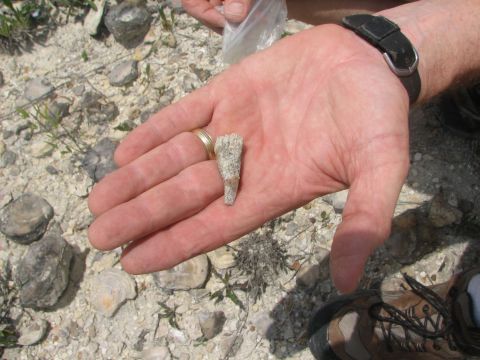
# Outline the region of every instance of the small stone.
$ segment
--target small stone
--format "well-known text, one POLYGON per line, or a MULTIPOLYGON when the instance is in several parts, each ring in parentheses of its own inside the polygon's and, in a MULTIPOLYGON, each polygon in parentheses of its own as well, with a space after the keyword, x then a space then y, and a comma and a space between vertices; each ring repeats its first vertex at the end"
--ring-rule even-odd
POLYGON ((198 78, 192 74, 189 74, 189 73, 184 76, 183 81, 183 90, 188 93, 192 92, 192 91, 201 87, 202 85, 198 78))
POLYGON ((447 201, 449 205, 455 208, 457 208, 459 204, 458 199, 455 193, 453 192, 451 192, 448 196, 447 201))
POLYGON ((138 70, 138 65, 137 61, 133 60, 127 60, 118 64, 113 68, 108 76, 110 84, 117 87, 125 86, 130 84, 137 79, 139 75, 138 70))
POLYGON ((85 88, 82 84, 81 87, 83 87, 82 92, 83 93, 82 97, 79 102, 78 107, 84 109, 95 108, 99 108, 101 104, 99 103, 102 99, 102 95, 97 92, 91 91, 84 92, 85 88))
POLYGON ((185 345, 188 341, 188 339, 185 333, 182 331, 178 329, 174 328, 170 328, 167 337, 168 335, 168 339, 173 342, 178 344, 185 345))
POLYGON ((24 96, 28 101, 33 101, 45 98, 54 92, 54 88, 48 80, 43 78, 36 78, 27 82, 26 87, 24 92, 24 96))
POLYGON ((222 359, 229 358, 234 358, 236 353, 238 352, 243 342, 243 337, 238 335, 234 334, 232 335, 227 335, 223 336, 219 342, 219 346, 218 347, 219 353, 217 358, 222 359))
POLYGON ((389 237, 385 242, 385 246, 390 255, 398 262, 405 265, 416 261, 415 257, 412 256, 417 248, 418 239, 417 234, 417 219, 415 211, 408 211, 398 216, 393 220, 391 233, 389 237))
POLYGON ((32 144, 30 149, 31 153, 34 158, 44 158, 49 156, 53 153, 54 149, 55 148, 51 145, 43 141, 39 141, 32 144))
POLYGON ((96 9, 90 8, 88 13, 84 20, 84 27, 88 34, 92 36, 98 35, 99 28, 101 24, 104 13, 106 2, 106 0, 95 0, 94 2, 96 9))
POLYGON ((4 84, 4 77, 2 72, 0 70, 0 86, 1 88, 4 84))
POLYGON ((0 231, 10 239, 21 244, 29 244, 38 239, 45 233, 47 226, 53 215, 53 209, 46 200, 36 195, 27 193, 21 196, 5 207, 0 216, 0 231))
POLYGON ((463 216, 462 212, 458 209, 450 205, 445 199, 443 191, 439 191, 433 198, 431 202, 429 211, 428 218, 432 225, 436 227, 442 227, 454 224, 459 224, 461 221, 463 216))
POLYGON ((223 311, 216 311, 214 312, 202 312, 198 315, 198 319, 201 330, 204 337, 208 340, 210 340, 221 332, 225 323, 226 319, 225 315, 223 311))
POLYGON ((57 121, 59 121, 69 114, 70 103, 66 101, 60 101, 56 100, 51 102, 50 102, 46 105, 49 116, 56 120, 57 121))
POLYGON ((78 96, 82 96, 85 91, 85 86, 83 85, 80 85, 73 87, 72 90, 74 94, 74 95, 78 96))
POLYGON ((27 130, 31 128, 31 124, 28 120, 24 120, 16 123, 16 125, 14 129, 14 131, 16 135, 20 135, 24 130, 27 130))
POLYGON ((346 203, 348 196, 348 188, 347 190, 343 190, 323 197, 324 200, 331 205, 332 205, 336 213, 342 213, 346 203))
POLYGON ((25 307, 40 309, 49 308, 56 304, 58 300, 68 285, 70 268, 73 253, 70 245, 60 236, 53 232, 49 232, 44 236, 42 240, 34 243, 30 246, 16 268, 15 281, 19 291, 20 302, 25 307))
POLYGON ((258 312, 253 315, 251 319, 251 323, 255 328, 256 331, 264 338, 270 338, 275 331, 274 329, 275 321, 266 310, 261 312, 258 312))
POLYGON ((59 173, 59 172, 54 166, 50 165, 49 164, 46 168, 46 170, 49 174, 54 175, 60 174, 59 173))
POLYGON ((177 44, 177 42, 176 38, 172 32, 167 32, 165 36, 163 37, 162 42, 164 45, 170 48, 176 48, 177 44))
POLYGON ((226 205, 233 205, 236 198, 238 188, 240 180, 241 161, 241 157, 243 149, 243 138, 237 134, 231 134, 229 135, 221 136, 216 139, 215 146, 215 153, 219 170, 224 182, 224 201, 226 205))
POLYGON ((39 319, 30 323, 25 327, 20 329, 20 335, 18 339, 18 344, 23 346, 27 346, 36 344, 40 342, 45 336, 49 325, 47 321, 43 319, 39 319))
POLYGON ((316 285, 319 280, 320 276, 320 264, 304 264, 300 269, 297 274, 296 281, 297 285, 305 287, 310 288, 316 285))
POLYGON ((8 166, 14 165, 17 159, 17 154, 12 151, 8 150, 6 150, 0 157, 0 168, 4 168, 8 166))
POLYGON ((422 157, 422 154, 418 152, 416 153, 415 153, 414 157, 414 161, 419 162, 417 161, 421 161, 422 157))
POLYGON ((113 268, 113 267, 119 260, 119 253, 115 251, 110 251, 112 252, 97 252, 94 257, 93 256, 92 262, 89 267, 91 267, 92 271, 100 273, 107 269, 113 268))
POLYGON ((4 142, 2 141, 0 141, 0 157, 4 154, 6 150, 6 146, 4 142))
POLYGON ((4 140, 11 138, 14 134, 15 133, 11 130, 9 130, 5 129, 4 131, 3 129, 2 136, 4 140))
POLYGON ((203 82, 206 82, 211 76, 211 72, 208 70, 203 69, 199 68, 194 64, 190 64, 189 66, 190 68, 198 78, 200 80, 203 82))
POLYGON ((33 130, 30 128, 26 130, 27 131, 22 132, 22 138, 26 141, 30 141, 32 139, 33 135, 33 130))
POLYGON ((107 317, 112 317, 125 301, 136 297, 136 284, 132 277, 126 273, 118 269, 112 268, 103 271, 94 278, 91 287, 91 302, 96 311, 107 317))
POLYGON ((170 360, 171 358, 170 353, 167 347, 163 346, 159 346, 147 349, 146 349, 141 352, 141 359, 144 360, 170 360))
POLYGON ((292 221, 290 222, 288 222, 286 226, 285 235, 289 236, 293 236, 298 235, 299 230, 298 232, 299 227, 298 224, 292 221))
POLYGON ((108 102, 101 94, 87 90, 77 104, 76 109, 81 111, 83 113, 83 117, 87 119, 89 123, 97 124, 101 125, 113 121, 117 117, 119 113, 118 108, 114 102, 108 102))
POLYGON ((318 264, 326 268, 320 270, 324 270, 328 277, 329 267, 330 252, 329 250, 325 248, 320 246, 316 246, 314 249, 314 257, 318 264))
POLYGON ((82 167, 86 170, 88 174, 95 182, 99 181, 107 174, 111 172, 116 169, 113 156, 116 148, 117 144, 108 138, 104 138, 97 143, 92 149, 88 150, 82 162, 82 167))
POLYGON ((201 287, 205 284, 209 271, 208 259, 206 255, 202 254, 184 262, 168 270, 160 271, 152 274, 155 282, 158 287, 163 289, 164 288, 174 290, 187 290, 201 287))
POLYGON ((136 6, 130 2, 123 2, 109 9, 105 18, 105 24, 108 29, 114 36, 115 40, 127 48, 132 48, 140 44, 150 28, 152 17, 145 7, 141 6, 136 6))
POLYGON ((207 254, 212 264, 217 270, 221 270, 230 268, 235 266, 236 262, 234 252, 229 246, 224 246, 212 251, 207 254))

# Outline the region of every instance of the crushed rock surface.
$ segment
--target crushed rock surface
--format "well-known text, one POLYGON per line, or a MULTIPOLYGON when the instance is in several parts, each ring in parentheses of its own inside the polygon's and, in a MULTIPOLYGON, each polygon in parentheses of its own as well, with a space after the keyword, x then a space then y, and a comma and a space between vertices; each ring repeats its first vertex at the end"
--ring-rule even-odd
MULTIPOLYGON (((87 238, 87 229, 92 220, 87 205, 87 196, 94 182, 82 167, 82 160, 72 142, 70 152, 61 141, 52 152, 41 158, 32 157, 32 148, 50 140, 41 129, 31 129, 15 108, 21 105, 32 111, 23 97, 26 83, 32 78, 46 78, 55 88, 55 96, 72 101, 73 110, 62 122, 78 134, 79 145, 92 147, 104 137, 119 141, 127 134, 125 126, 137 126, 144 120, 146 111, 154 112, 201 86, 208 79, 195 73, 214 75, 221 72, 221 38, 207 30, 185 14, 177 14, 173 33, 177 44, 158 42, 155 50, 144 44, 136 49, 127 50, 115 42, 112 36, 99 41, 90 37, 80 22, 66 24, 51 35, 44 46, 35 46, 31 52, 15 56, 0 55, 4 83, 0 96, 0 128, 5 149, 17 154, 16 161, 0 168, 0 207, 28 192, 40 194, 55 210, 54 220, 63 230, 62 237, 73 247, 74 255, 68 288, 53 310, 29 312, 36 319, 45 319, 50 325, 44 340, 36 345, 5 349, 4 359, 143 359, 151 348, 167 358, 186 359, 313 359, 306 345, 305 328, 312 311, 337 293, 330 279, 325 276, 329 266, 316 266, 319 281, 296 281, 297 273, 302 266, 315 265, 316 248, 329 253, 335 228, 341 222, 341 198, 334 209, 330 201, 320 198, 268 224, 257 232, 271 234, 286 250, 288 267, 271 282, 255 303, 244 290, 233 290, 244 309, 227 297, 211 299, 211 295, 225 288, 220 278, 230 272, 232 283, 243 283, 245 278, 236 265, 230 269, 217 269, 219 276, 210 275, 204 288, 185 291, 159 289, 150 275, 135 276, 137 297, 127 300, 110 319, 96 312, 91 301, 97 294, 90 284, 104 269, 119 268, 119 251, 100 252, 91 247, 87 238), (106 123, 92 124, 75 109, 85 91, 97 92, 118 106, 118 116, 106 123), (117 64, 128 59, 137 59, 140 77, 127 87, 111 87, 107 75, 117 64), (203 339, 198 317, 203 312, 224 312, 225 320, 221 332, 210 340, 203 339), (82 52, 88 53, 88 61, 82 59, 82 52), (174 323, 168 309, 174 309, 174 323), (154 54, 143 58, 151 50, 154 54)), ((447 280, 451 275, 476 264, 480 254, 478 225, 480 217, 479 144, 452 136, 439 126, 437 105, 433 102, 411 111, 411 168, 395 212, 397 216, 411 209, 428 218, 430 200, 442 189, 449 203, 463 212, 463 222, 435 229, 421 252, 414 252, 412 264, 403 265, 396 261, 384 247, 379 248, 368 263, 362 286, 373 286, 387 277, 386 289, 397 289, 401 272, 407 272, 426 285, 447 280), (461 207, 466 200, 471 206, 461 207)), ((26 247, 8 240, 0 233, 1 265, 10 264, 14 273, 26 247)), ((10 314, 17 323, 25 322, 25 315, 19 304, 14 304, 10 314)), ((164 30, 157 18, 147 38, 162 38, 164 30)), ((291 22, 288 31, 298 31, 303 25, 291 22)))

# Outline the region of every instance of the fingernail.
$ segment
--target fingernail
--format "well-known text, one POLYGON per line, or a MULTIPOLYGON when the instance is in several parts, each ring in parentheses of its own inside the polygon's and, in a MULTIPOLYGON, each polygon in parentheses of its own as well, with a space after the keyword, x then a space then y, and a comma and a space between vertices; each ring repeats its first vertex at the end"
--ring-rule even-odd
POLYGON ((226 6, 225 13, 227 16, 238 17, 242 16, 244 11, 244 4, 240 2, 231 2, 233 3, 228 3, 226 6))

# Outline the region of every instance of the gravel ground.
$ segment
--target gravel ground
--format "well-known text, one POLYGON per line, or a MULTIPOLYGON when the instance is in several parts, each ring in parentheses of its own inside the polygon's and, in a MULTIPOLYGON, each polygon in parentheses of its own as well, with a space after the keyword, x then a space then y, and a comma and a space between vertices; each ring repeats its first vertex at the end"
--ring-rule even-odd
MULTIPOLYGON (((340 222, 346 192, 320 198, 278 219, 223 249, 169 274, 170 289, 165 288, 165 273, 131 277, 119 270, 119 251, 100 252, 92 248, 87 239, 87 229, 92 219, 87 207, 87 196, 95 181, 112 167, 111 152, 116 143, 151 114, 202 85, 221 70, 221 39, 184 14, 178 13, 172 32, 167 31, 156 18, 144 44, 130 51, 116 43, 112 36, 97 40, 88 35, 81 22, 70 22, 53 33, 45 44, 36 46, 29 52, 14 56, 0 55, 1 70, 5 83, 0 89, 0 179, 0 208, 6 209, 24 194, 34 194, 48 202, 53 210, 53 218, 36 217, 34 221, 43 222, 50 237, 63 238, 71 247, 73 259, 64 266, 52 266, 55 285, 61 287, 62 275, 68 285, 54 305, 39 309, 22 307, 26 294, 16 292, 9 315, 26 343, 34 341, 39 343, 6 349, 3 356, 7 359, 304 359, 312 358, 306 346, 305 327, 313 310, 336 294, 328 273, 328 257, 333 233, 340 222), (55 104, 66 103, 70 110, 57 125, 49 124, 46 116, 35 114, 35 107, 25 98, 30 79, 46 79, 53 87, 55 104), (138 78, 126 86, 112 86, 109 81, 112 68, 126 60, 138 61, 138 78), (255 248, 269 263, 250 258, 248 248, 255 248), (182 271, 201 284, 182 284, 182 271), (20 106, 33 114, 28 117, 15 109, 20 106)), ((478 263, 480 218, 479 143, 456 137, 443 130, 438 121, 442 115, 434 101, 411 111, 411 169, 398 203, 392 237, 370 259, 362 285, 398 289, 401 273, 406 272, 425 285, 443 282, 456 273, 478 263)), ((20 244, 0 234, 0 274, 13 273, 6 286, 15 290, 17 275, 29 270, 20 261, 33 245, 20 244)), ((45 267, 50 253, 37 250, 31 257, 45 267)), ((293 33, 304 28, 302 24, 289 22, 288 31, 293 33)), ((40 110, 53 107, 51 99, 40 102, 40 110)), ((33 300, 37 301, 42 295, 34 292, 33 300)))

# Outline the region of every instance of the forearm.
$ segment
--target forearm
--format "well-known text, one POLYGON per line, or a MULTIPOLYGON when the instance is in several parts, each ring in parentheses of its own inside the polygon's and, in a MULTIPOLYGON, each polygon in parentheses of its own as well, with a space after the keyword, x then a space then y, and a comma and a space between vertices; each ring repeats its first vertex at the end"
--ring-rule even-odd
POLYGON ((464 0, 460 1, 444 0, 423 0, 382 11, 378 13, 397 23, 401 28, 403 32, 412 42, 418 51, 420 56, 419 70, 422 83, 422 88, 419 100, 424 101, 434 96, 448 88, 458 86, 480 77, 480 0, 464 0))
POLYGON ((401 0, 287 0, 289 18, 299 20, 313 25, 317 25, 329 23, 333 23, 340 24, 343 17, 358 13, 374 13, 385 9, 395 7, 405 2, 401 0))

